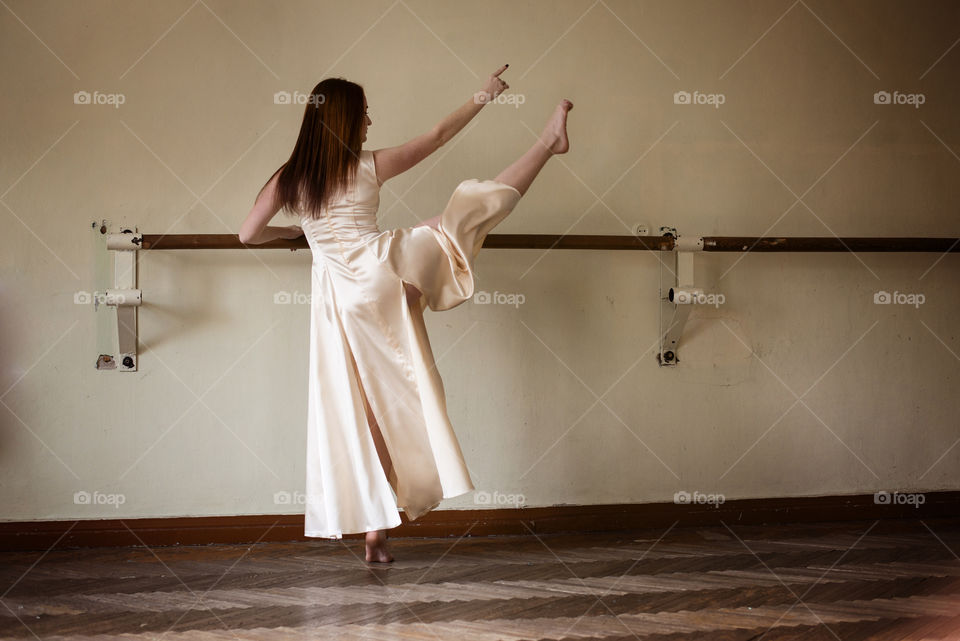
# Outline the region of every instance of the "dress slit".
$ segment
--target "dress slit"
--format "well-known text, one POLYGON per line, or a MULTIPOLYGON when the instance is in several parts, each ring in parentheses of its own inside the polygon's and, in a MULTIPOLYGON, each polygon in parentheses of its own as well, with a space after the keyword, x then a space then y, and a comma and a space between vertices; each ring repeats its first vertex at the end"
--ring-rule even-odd
POLYGON ((395 495, 397 491, 397 478, 393 463, 387 448, 371 405, 358 368, 352 347, 344 335, 346 345, 350 358, 354 376, 365 413, 366 423, 376 450, 383 474, 388 481, 395 495))

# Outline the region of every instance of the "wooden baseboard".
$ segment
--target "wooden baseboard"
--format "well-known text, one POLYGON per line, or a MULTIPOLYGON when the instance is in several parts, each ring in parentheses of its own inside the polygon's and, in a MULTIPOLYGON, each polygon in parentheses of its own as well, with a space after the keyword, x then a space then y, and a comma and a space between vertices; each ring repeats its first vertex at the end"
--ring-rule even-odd
MULTIPOLYGON (((676 522, 677 527, 744 524, 754 525, 885 519, 954 517, 960 513, 960 491, 922 492, 923 504, 877 503, 874 494, 730 500, 716 506, 697 503, 666 503, 587 505, 565 505, 531 508, 500 509, 436 510, 411 523, 401 512, 402 524, 389 531, 391 537, 438 537, 565 533, 603 532, 668 527, 676 522)), ((54 548, 189 545, 219 543, 223 544, 315 540, 304 536, 304 518, 302 514, 283 515, 242 515, 232 516, 9 522, 0 522, 0 550, 43 550, 54 548)), ((344 538, 361 537, 358 533, 344 538)))

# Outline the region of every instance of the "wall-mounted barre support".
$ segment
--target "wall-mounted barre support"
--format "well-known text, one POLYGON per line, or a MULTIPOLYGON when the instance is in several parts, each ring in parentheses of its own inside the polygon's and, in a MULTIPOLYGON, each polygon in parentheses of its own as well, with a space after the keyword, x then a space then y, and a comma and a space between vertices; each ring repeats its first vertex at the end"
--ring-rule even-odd
POLYGON ((694 252, 704 251, 704 238, 680 236, 675 228, 661 227, 661 233, 673 239, 673 269, 665 268, 664 259, 660 260, 659 288, 660 322, 659 329, 660 343, 657 359, 660 366, 675 366, 679 361, 677 354, 679 343, 693 304, 700 302, 704 295, 703 290, 694 286, 694 252))
MULTIPOLYGON (((120 371, 137 371, 137 345, 138 341, 137 308, 142 302, 141 290, 137 288, 137 252, 140 248, 141 236, 134 230, 125 229, 120 233, 108 234, 106 241, 107 249, 115 252, 114 267, 114 289, 107 289, 103 297, 105 304, 116 308, 118 357, 111 362, 102 354, 97 363, 99 369, 116 369, 120 371)), ((95 306, 100 302, 101 296, 98 292, 94 294, 95 306)))
MULTIPOLYGON (((486 237, 483 248, 519 249, 639 250, 673 252, 673 268, 664 273, 665 262, 660 260, 660 351, 657 356, 660 366, 674 366, 678 362, 677 348, 693 303, 704 296, 703 290, 694 287, 693 258, 695 252, 911 252, 960 253, 960 238, 780 237, 715 237, 681 236, 673 228, 660 227, 661 235, 559 235, 491 234, 486 237)), ((117 308, 120 371, 136 371, 137 321, 135 308, 141 304, 141 291, 136 288, 136 252, 143 250, 227 249, 309 249, 305 238, 276 240, 256 245, 243 245, 236 234, 142 234, 129 230, 119 234, 108 234, 107 249, 115 251, 115 290, 107 290, 106 303, 117 308)))

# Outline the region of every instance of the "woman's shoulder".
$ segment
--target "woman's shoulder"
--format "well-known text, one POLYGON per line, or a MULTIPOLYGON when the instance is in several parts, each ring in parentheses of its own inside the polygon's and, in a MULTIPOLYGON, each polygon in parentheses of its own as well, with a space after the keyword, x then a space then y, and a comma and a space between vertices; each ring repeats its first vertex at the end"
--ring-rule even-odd
POLYGON ((373 167, 375 166, 374 150, 370 149, 361 149, 360 156, 361 162, 365 162, 368 166, 373 167))
POLYGON ((374 151, 370 149, 361 149, 359 156, 360 164, 366 171, 378 188, 382 185, 381 184, 376 173, 376 166, 374 154, 374 151))

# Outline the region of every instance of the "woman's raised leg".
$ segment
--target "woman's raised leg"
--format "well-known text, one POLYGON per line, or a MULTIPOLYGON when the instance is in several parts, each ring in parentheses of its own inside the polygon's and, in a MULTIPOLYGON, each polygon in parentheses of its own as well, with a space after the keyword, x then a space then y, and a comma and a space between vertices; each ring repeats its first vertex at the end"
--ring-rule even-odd
POLYGON ((570 149, 566 129, 567 112, 572 109, 573 103, 568 100, 564 99, 558 105, 551 117, 546 124, 538 141, 522 156, 498 175, 494 180, 512 186, 524 195, 539 172, 552 155, 565 153, 570 149))
POLYGON ((424 226, 430 226, 437 230, 441 217, 440 215, 434 217, 417 224, 415 227, 424 226))
MULTIPOLYGON (((566 130, 567 113, 573 108, 573 103, 564 98, 558 105, 546 124, 540 137, 526 153, 498 174, 494 180, 512 186, 524 195, 541 169, 553 155, 566 153, 570 148, 566 130)), ((406 283, 405 289, 408 300, 412 306, 422 294, 415 286, 406 283)), ((436 229, 440 220, 440 215, 419 223, 415 226, 429 226, 436 229)))

